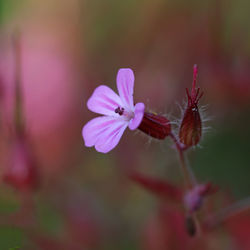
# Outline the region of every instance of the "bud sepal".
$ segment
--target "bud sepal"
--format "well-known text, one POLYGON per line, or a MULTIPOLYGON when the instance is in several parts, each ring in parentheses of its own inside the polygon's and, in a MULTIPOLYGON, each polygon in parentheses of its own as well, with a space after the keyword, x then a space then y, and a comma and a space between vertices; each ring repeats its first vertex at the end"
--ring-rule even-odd
POLYGON ((170 134, 171 130, 171 126, 170 122, 166 117, 152 113, 146 112, 144 112, 144 115, 142 121, 139 126, 138 129, 141 131, 154 138, 162 140, 164 139, 170 134))
POLYGON ((197 74, 198 70, 196 65, 194 65, 193 77, 193 81, 191 93, 190 94, 188 89, 186 89, 186 91, 188 100, 186 109, 185 109, 179 132, 179 138, 181 143, 188 147, 194 146, 198 144, 201 138, 202 134, 202 123, 201 116, 200 116, 198 104, 200 99, 203 95, 203 92, 200 93, 200 88, 196 88, 196 84, 197 74))

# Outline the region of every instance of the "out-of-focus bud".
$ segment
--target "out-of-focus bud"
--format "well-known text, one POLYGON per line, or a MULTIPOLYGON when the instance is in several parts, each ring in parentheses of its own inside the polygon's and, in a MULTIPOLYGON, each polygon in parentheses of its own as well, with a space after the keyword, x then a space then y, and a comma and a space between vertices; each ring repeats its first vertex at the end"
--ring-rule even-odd
POLYGON ((200 88, 196 89, 197 69, 197 65, 194 65, 193 74, 193 81, 191 93, 189 93, 188 89, 186 89, 188 101, 186 109, 184 113, 184 117, 183 117, 179 132, 179 134, 180 142, 184 144, 184 145, 188 147, 196 145, 199 143, 202 133, 202 123, 201 118, 199 112, 198 103, 203 94, 204 93, 200 93, 200 88))
POLYGON ((19 135, 15 140, 10 150, 9 161, 7 165, 6 169, 3 175, 4 182, 16 188, 21 191, 31 191, 37 188, 39 183, 39 179, 36 162, 31 150, 30 146, 27 142, 24 136, 19 135))
POLYGON ((214 187, 211 183, 206 183, 208 184, 203 184, 195 186, 194 188, 187 192, 185 196, 184 197, 184 203, 189 213, 192 213, 198 210, 202 206, 203 202, 205 196, 213 194, 218 191, 218 187, 214 187))
POLYGON ((13 38, 13 47, 14 51, 16 68, 15 73, 15 92, 14 119, 14 136, 12 139, 12 144, 10 147, 8 160, 5 172, 3 174, 3 178, 4 182, 5 182, 21 191, 30 191, 35 189, 38 185, 38 177, 36 160, 33 154, 31 146, 28 141, 25 128, 22 93, 21 76, 21 45, 20 36, 19 32, 15 32, 13 38))
POLYGON ((33 152, 26 133, 25 118, 23 110, 23 90, 21 73, 22 52, 20 33, 17 31, 13 36, 13 46, 15 66, 14 82, 15 86, 14 93, 15 98, 13 111, 14 115, 13 123, 14 133, 12 140, 12 145, 10 145, 8 161, 5 170, 3 174, 3 181, 16 188, 20 191, 30 191, 36 189, 38 185, 38 171, 35 156, 34 158, 33 152))
POLYGON ((185 221, 186 228, 187 232, 190 236, 195 236, 197 230, 195 222, 192 216, 188 216, 185 221))
POLYGON ((145 111, 144 116, 140 125, 138 128, 140 130, 148 135, 157 139, 164 139, 170 134, 171 130, 171 126, 170 122, 166 117, 151 113, 145 111))

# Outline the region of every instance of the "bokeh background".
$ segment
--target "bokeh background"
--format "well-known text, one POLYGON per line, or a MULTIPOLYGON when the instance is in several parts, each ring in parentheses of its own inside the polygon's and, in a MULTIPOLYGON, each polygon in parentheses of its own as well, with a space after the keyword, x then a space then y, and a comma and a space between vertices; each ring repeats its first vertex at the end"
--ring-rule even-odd
MULTIPOLYGON (((232 201, 241 199, 250 195, 250 145, 250 50, 249 13, 250 3, 244 0, 181 1, 167 0, 129 0, 125 1, 109 0, 43 0, 0 0, 0 161, 1 165, 0 200, 0 249, 97 249, 142 250, 185 249, 175 242, 164 245, 170 234, 171 220, 167 217, 164 229, 158 227, 159 218, 158 213, 163 202, 128 179, 126 173, 132 169, 167 180, 181 187, 183 182, 177 158, 169 140, 162 142, 152 140, 139 132, 126 131, 118 146, 108 154, 100 154, 92 148, 85 148, 81 133, 83 125, 96 115, 87 110, 86 101, 98 85, 105 84, 116 90, 116 75, 119 68, 128 67, 135 71, 135 100, 144 102, 148 110, 165 115, 175 121, 179 119, 185 98, 185 88, 192 85, 192 68, 195 63, 199 66, 198 83, 205 93, 201 101, 206 130, 199 147, 189 153, 189 160, 200 182, 211 181, 220 187, 219 196, 232 201), (13 153, 12 146, 15 141, 13 134, 13 114, 15 99, 15 58, 12 39, 18 29, 21 35, 21 71, 22 103, 27 132, 35 158, 39 182, 38 189, 28 193, 3 181, 13 153)), ((240 248, 237 237, 228 228, 221 228, 214 233, 212 242, 206 249, 250 249, 250 245, 240 248)), ((245 222, 244 230, 249 236, 250 224, 245 222)), ((177 231, 172 238, 180 238, 177 231)))

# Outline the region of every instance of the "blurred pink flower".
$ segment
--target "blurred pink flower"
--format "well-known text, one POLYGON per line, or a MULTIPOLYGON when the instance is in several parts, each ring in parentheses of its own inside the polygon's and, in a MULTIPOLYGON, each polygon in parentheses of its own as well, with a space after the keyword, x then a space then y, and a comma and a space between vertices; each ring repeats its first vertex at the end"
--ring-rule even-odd
MULTIPOLYGON (((74 99, 74 95, 72 87, 72 82, 74 82, 73 71, 69 56, 64 51, 65 49, 57 36, 38 30, 35 32, 27 28, 27 30, 22 31, 21 56, 22 56, 21 67, 21 74, 23 101, 25 116, 30 131, 33 136, 50 133, 52 129, 57 129, 67 119, 67 115, 72 114, 72 105, 74 99)), ((12 46, 9 46, 10 41, 6 39, 0 49, 2 54, 0 62, 0 67, 2 79, 5 89, 5 97, 6 119, 11 122, 14 99, 13 90, 15 81, 14 76, 15 64, 13 50, 12 46)))
MULTIPOLYGON (((70 45, 63 38, 59 29, 55 31, 49 29, 43 30, 34 22, 34 27, 29 24, 23 26, 21 37, 21 78, 23 101, 24 114, 27 128, 27 132, 32 140, 40 166, 48 174, 54 174, 54 172, 68 166, 68 161, 74 152, 72 145, 79 137, 78 131, 82 128, 78 118, 80 98, 84 95, 84 92, 78 95, 76 90, 79 79, 76 60, 70 49, 70 45)), ((11 41, 7 35, 3 37, 0 49, 1 53, 0 64, 0 71, 2 83, 4 90, 2 114, 5 127, 12 123, 15 98, 14 92, 15 74, 15 58, 11 41)), ((86 76, 82 73, 82 80, 86 76)))
POLYGON ((94 146, 98 152, 106 153, 112 150, 119 142, 122 135, 127 127, 134 131, 139 126, 143 118, 145 106, 143 103, 137 103, 135 106, 133 101, 134 75, 132 69, 119 69, 117 76, 117 85, 119 96, 111 89, 104 85, 97 87, 87 103, 88 109, 103 116, 95 118, 88 122, 83 128, 82 133, 85 144, 88 148, 94 146))

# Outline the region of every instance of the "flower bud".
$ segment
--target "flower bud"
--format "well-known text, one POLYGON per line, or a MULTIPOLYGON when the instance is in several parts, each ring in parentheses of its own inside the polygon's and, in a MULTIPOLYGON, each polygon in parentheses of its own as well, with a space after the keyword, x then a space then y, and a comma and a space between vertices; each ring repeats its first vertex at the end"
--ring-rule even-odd
POLYGON ((187 232, 189 235, 190 236, 192 237, 195 236, 197 230, 195 222, 193 218, 194 217, 188 216, 185 221, 186 228, 187 232))
POLYGON ((200 93, 200 88, 196 88, 197 68, 196 64, 194 67, 193 78, 193 83, 191 93, 189 93, 188 89, 186 89, 188 101, 187 105, 181 124, 179 132, 179 138, 181 143, 188 147, 196 145, 199 143, 202 133, 202 123, 201 118, 199 112, 198 103, 203 94, 204 93, 200 93))
POLYGON ((170 134, 171 130, 171 126, 170 122, 166 117, 151 113, 145 111, 144 116, 140 125, 138 128, 140 130, 148 135, 157 139, 162 139, 162 140, 170 134))
POLYGON ((197 185, 187 192, 184 197, 184 203, 186 208, 189 213, 192 213, 200 209, 203 203, 205 197, 209 195, 213 194, 218 191, 218 187, 214 186, 213 187, 211 183, 207 183, 205 184, 197 185))
POLYGON ((14 127, 15 133, 9 153, 9 156, 5 172, 3 174, 3 178, 4 182, 5 182, 21 191, 30 191, 35 189, 38 185, 39 178, 37 168, 36 160, 34 156, 26 134, 25 123, 23 108, 23 97, 21 80, 21 46, 20 35, 18 32, 13 35, 13 46, 15 57, 15 89, 14 91, 15 95, 14 118, 14 127))
POLYGON ((185 110, 183 121, 182 119, 181 127, 179 133, 180 142, 187 146, 194 146, 198 144, 200 140, 202 132, 202 127, 201 120, 198 108, 197 106, 190 106, 192 107, 187 107, 186 112, 185 110))
POLYGON ((203 203, 203 195, 201 193, 202 188, 203 190, 203 186, 197 186, 193 188, 193 189, 186 193, 186 195, 184 197, 184 203, 188 211, 191 213, 195 211, 199 210, 203 203))
POLYGON ((23 136, 18 136, 13 143, 10 153, 9 161, 6 169, 3 175, 4 182, 18 189, 18 190, 25 191, 32 190, 36 189, 38 185, 39 179, 36 162, 29 146, 27 142, 23 136))

